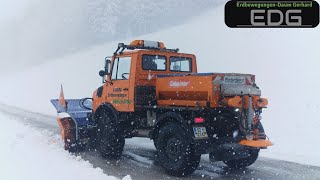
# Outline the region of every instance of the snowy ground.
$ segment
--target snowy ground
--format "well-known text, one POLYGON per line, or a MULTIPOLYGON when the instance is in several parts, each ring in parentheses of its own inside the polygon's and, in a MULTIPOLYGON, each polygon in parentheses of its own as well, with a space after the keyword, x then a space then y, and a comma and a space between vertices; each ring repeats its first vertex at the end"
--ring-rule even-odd
MULTIPOLYGON (((123 157, 119 160, 107 160, 100 157, 98 152, 94 151, 88 151, 77 154, 78 157, 93 165, 93 167, 102 169, 104 173, 114 176, 120 179, 130 178, 126 175, 130 174, 131 179, 144 180, 158 180, 169 179, 178 180, 182 178, 169 176, 163 171, 156 157, 156 151, 152 141, 144 138, 134 138, 130 139, 126 139, 126 144, 124 148, 123 157)), ((232 170, 221 162, 210 163, 208 155, 203 155, 199 166, 193 174, 182 179, 190 180, 221 179, 244 179, 257 180, 261 179, 294 180, 299 180, 303 179, 310 180, 317 180, 320 175, 320 167, 306 165, 273 159, 260 157, 255 163, 254 165, 242 170, 232 170)), ((45 134, 49 134, 49 137, 56 137, 59 133, 59 129, 56 123, 56 118, 54 117, 42 115, 38 113, 34 113, 0 104, 0 112, 3 121, 7 121, 16 120, 20 123, 28 124, 27 127, 31 127, 32 131, 45 131, 45 134)), ((37 159, 28 165, 37 164, 37 159)), ((62 158, 56 159, 59 161, 64 162, 62 158)), ((11 159, 8 155, 7 160, 11 159)), ((43 137, 45 138, 48 136, 44 135, 43 137)), ((56 177, 60 177, 58 173, 56 177)), ((43 141, 48 142, 46 139, 43 141)), ((36 153, 38 151, 32 151, 36 153)), ((81 164, 83 161, 79 161, 81 164)), ((2 179, 1 173, 0 178, 2 179)))
MULTIPOLYGON (((231 29, 225 26, 223 19, 223 5, 197 17, 185 24, 143 36, 136 39, 163 40, 168 48, 179 47, 182 52, 194 53, 197 55, 199 72, 230 72, 251 73, 256 75, 257 82, 262 90, 263 96, 269 98, 269 108, 264 111, 262 122, 268 135, 275 145, 262 153, 263 156, 320 166, 320 155, 317 151, 320 147, 317 138, 320 127, 319 114, 320 110, 319 81, 320 74, 318 69, 320 65, 319 44, 320 33, 319 28, 311 29, 231 29)), ((118 42, 109 42, 109 43, 67 56, 23 71, 10 74, 0 78, 2 85, 0 92, 1 96, 0 100, 4 103, 24 108, 34 112, 41 112, 46 114, 55 115, 55 110, 48 101, 52 98, 56 98, 59 94, 60 83, 64 85, 66 98, 90 97, 93 90, 101 84, 98 72, 103 66, 104 57, 112 54, 118 42)), ((126 39, 122 41, 128 43, 133 39, 126 39)))
MULTIPOLYGON (((101 180, 116 180, 118 178, 104 174, 103 170, 99 168, 93 168, 92 164, 84 160, 79 156, 72 155, 63 150, 63 146, 59 136, 48 131, 36 129, 12 117, 10 117, 0 112, 0 118, 2 122, 5 122, 5 125, 0 126, 0 130, 1 134, 0 139, 1 144, 0 153, 0 179, 7 180, 46 180, 69 179, 86 180, 90 179, 101 180)), ((123 179, 131 179, 129 175, 123 179)))

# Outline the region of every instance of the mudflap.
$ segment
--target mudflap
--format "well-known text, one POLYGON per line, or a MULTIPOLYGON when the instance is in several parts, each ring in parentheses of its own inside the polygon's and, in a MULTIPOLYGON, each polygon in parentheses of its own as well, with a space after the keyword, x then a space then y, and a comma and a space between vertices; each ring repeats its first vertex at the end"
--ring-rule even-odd
POLYGON ((91 107, 89 102, 86 106, 83 106, 83 99, 67 99, 63 101, 65 101, 65 105, 58 99, 53 99, 51 101, 57 111, 58 115, 57 121, 61 132, 61 136, 64 143, 64 149, 74 152, 75 151, 82 151, 82 150, 94 148, 92 142, 95 138, 94 139, 95 129, 95 125, 92 119, 92 110, 87 106, 91 107))

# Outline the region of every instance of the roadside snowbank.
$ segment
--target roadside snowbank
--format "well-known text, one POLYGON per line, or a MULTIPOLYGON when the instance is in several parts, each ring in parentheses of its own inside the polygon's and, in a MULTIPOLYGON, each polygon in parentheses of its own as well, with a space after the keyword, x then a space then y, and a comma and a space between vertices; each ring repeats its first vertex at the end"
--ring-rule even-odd
MULTIPOLYGON (((28 180, 46 180, 69 179, 86 180, 90 179, 99 180, 115 180, 118 178, 104 174, 102 169, 93 167, 89 162, 85 161, 78 156, 71 156, 68 152, 63 150, 62 142, 59 141, 60 137, 47 131, 41 131, 24 124, 23 124, 17 120, 0 113, 1 122, 5 122, 5 125, 0 126, 0 130, 1 134, 0 139, 1 144, 0 153, 0 179, 9 180, 19 180, 23 179, 28 180)), ((128 175, 124 178, 131 179, 128 175)))

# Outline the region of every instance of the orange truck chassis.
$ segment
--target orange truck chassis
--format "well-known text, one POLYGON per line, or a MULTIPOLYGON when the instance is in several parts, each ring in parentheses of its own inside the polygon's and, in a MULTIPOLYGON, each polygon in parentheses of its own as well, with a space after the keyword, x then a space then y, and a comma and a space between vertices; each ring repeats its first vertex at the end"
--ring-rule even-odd
POLYGON ((198 73, 195 54, 178 53, 179 49, 167 49, 162 42, 136 40, 127 45, 120 42, 113 56, 106 58, 104 69, 98 73, 103 79, 103 85, 93 92, 92 98, 74 99, 65 99, 61 89, 60 98, 51 100, 58 113, 58 122, 65 145, 65 150, 74 151, 96 149, 100 152, 101 156, 107 158, 120 158, 124 147, 126 138, 143 137, 153 139, 161 165, 168 174, 178 176, 184 176, 190 174, 198 167, 201 155, 209 153, 210 161, 222 161, 231 168, 243 168, 254 163, 258 157, 260 149, 265 149, 273 144, 267 138, 261 122, 262 109, 267 107, 269 101, 261 96, 261 91, 255 83, 255 76, 248 74, 226 73, 198 73))

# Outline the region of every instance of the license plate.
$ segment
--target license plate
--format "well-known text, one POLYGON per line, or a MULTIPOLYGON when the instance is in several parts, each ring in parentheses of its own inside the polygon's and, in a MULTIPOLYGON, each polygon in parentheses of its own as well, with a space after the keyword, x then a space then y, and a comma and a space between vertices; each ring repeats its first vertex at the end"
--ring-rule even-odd
POLYGON ((195 138, 204 138, 208 137, 207 132, 205 127, 193 127, 193 131, 194 131, 195 138))

